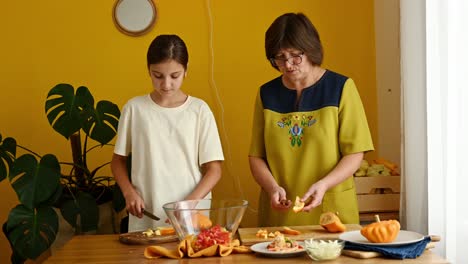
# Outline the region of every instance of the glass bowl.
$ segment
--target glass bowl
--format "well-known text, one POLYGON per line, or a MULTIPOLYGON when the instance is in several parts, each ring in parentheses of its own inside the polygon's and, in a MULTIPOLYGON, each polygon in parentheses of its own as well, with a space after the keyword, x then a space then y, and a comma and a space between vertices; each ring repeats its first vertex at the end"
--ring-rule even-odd
POLYGON ((335 239, 312 239, 308 240, 305 240, 305 248, 308 255, 311 258, 315 261, 333 260, 339 257, 344 247, 345 242, 343 240, 335 239))
POLYGON ((198 235, 201 231, 218 225, 230 233, 230 239, 233 239, 248 205, 248 201, 244 200, 225 200, 203 199, 197 200, 187 200, 168 203, 163 205, 164 210, 176 232, 180 241, 181 241, 189 235, 198 235))

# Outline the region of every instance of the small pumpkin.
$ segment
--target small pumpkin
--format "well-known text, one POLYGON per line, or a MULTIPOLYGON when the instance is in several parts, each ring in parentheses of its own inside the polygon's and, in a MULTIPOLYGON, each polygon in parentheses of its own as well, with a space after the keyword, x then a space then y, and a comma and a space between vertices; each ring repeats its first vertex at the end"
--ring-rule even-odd
POLYGON ((375 243, 388 243, 393 242, 396 238, 400 230, 400 223, 396 220, 392 220, 380 221, 379 215, 375 215, 376 222, 370 224, 361 229, 360 233, 369 241, 375 243))
POLYGON ((342 223, 340 219, 335 213, 331 212, 324 212, 326 213, 322 213, 319 220, 319 224, 329 232, 334 233, 343 232, 346 230, 346 226, 342 223))

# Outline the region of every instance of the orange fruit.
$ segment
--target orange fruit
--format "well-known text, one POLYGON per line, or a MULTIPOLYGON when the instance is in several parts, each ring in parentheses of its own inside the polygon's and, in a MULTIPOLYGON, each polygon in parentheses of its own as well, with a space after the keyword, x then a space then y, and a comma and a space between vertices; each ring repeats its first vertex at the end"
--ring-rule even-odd
POLYGON ((326 213, 322 213, 320 217, 319 224, 329 232, 334 233, 340 232, 344 232, 346 230, 346 226, 344 225, 336 214, 332 212, 324 212, 326 213))
POLYGON ((300 197, 298 196, 296 196, 295 205, 294 203, 293 211, 296 213, 301 212, 305 205, 305 203, 300 201, 300 197))

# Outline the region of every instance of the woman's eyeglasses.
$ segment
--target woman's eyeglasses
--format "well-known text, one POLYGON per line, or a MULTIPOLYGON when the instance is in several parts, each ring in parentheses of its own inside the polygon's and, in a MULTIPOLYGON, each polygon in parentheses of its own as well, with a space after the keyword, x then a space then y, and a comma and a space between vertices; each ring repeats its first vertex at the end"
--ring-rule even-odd
POLYGON ((304 54, 304 52, 300 53, 302 54, 291 54, 291 56, 287 58, 283 57, 274 57, 269 59, 271 64, 274 66, 279 67, 285 66, 287 62, 292 65, 297 65, 301 63, 302 61, 302 57, 304 54))

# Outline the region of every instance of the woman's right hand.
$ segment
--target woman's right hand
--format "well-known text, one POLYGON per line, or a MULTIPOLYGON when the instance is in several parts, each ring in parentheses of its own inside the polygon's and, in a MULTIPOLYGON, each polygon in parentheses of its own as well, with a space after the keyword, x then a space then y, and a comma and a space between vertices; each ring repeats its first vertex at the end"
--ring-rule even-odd
POLYGON ((292 203, 292 201, 287 199, 285 189, 280 186, 277 186, 270 191, 269 196, 270 194, 270 199, 271 207, 276 210, 283 211, 285 211, 289 209, 292 203))
POLYGON ((126 205, 126 210, 131 214, 139 218, 143 218, 143 213, 142 209, 146 208, 145 207, 144 205, 144 201, 141 197, 136 190, 132 190, 132 191, 125 195, 126 205))

